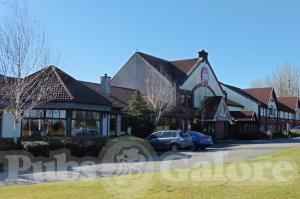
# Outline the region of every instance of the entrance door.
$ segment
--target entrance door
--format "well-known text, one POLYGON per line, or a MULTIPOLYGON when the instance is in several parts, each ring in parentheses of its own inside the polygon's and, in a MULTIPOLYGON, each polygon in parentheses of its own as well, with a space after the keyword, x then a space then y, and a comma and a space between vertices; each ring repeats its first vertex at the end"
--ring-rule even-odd
POLYGON ((225 137, 225 122, 223 121, 217 121, 216 124, 215 131, 216 139, 224 139, 225 137))

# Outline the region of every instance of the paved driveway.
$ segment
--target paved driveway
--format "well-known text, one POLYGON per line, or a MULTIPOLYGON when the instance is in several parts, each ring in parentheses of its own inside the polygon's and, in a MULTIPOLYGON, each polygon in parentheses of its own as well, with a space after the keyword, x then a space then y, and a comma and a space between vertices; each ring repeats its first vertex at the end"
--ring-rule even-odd
POLYGON ((31 184, 45 182, 73 180, 91 178, 105 177, 110 176, 121 175, 131 173, 138 173, 158 171, 181 168, 199 167, 214 164, 220 164, 226 162, 231 162, 250 159, 259 156, 274 152, 293 147, 300 146, 300 138, 295 138, 293 139, 278 139, 270 141, 242 141, 218 143, 204 151, 198 151, 194 152, 188 151, 183 151, 176 153, 171 153, 169 152, 161 154, 153 161, 149 162, 144 162, 120 164, 113 163, 101 164, 90 166, 73 167, 71 171, 52 172, 30 173, 17 176, 19 177, 4 180, 5 173, 0 174, 0 178, 2 177, 0 185, 31 184))

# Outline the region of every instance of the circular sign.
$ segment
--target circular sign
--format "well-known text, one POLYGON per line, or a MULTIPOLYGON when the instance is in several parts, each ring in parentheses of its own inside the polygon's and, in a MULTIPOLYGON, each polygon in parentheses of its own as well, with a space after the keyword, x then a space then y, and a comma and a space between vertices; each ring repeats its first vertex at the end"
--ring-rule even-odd
POLYGON ((203 82, 207 83, 209 80, 209 72, 207 68, 205 67, 203 67, 201 71, 201 78, 202 82, 203 82))

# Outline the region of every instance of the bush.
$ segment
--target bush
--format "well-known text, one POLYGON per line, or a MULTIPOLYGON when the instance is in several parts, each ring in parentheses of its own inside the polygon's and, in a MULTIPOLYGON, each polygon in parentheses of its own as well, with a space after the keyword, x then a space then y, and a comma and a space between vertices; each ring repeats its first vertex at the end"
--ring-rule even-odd
POLYGON ((287 131, 278 131, 280 132, 275 132, 273 136, 273 137, 278 138, 288 138, 289 136, 289 132, 287 131))
POLYGON ((71 151, 71 155, 74 156, 79 157, 90 156, 97 157, 105 144, 107 139, 106 138, 96 137, 73 137, 71 138, 67 138, 61 141, 62 147, 68 149, 71 151))
POLYGON ((47 157, 49 156, 50 146, 49 148, 49 143, 44 141, 23 141, 22 140, 21 145, 23 149, 24 150, 30 152, 33 156, 37 157, 38 156, 42 156, 47 157))
POLYGON ((34 157, 41 156, 48 157, 50 152, 50 151, 57 150, 64 148, 70 150, 72 156, 80 157, 87 156, 92 156, 97 157, 105 144, 107 140, 107 138, 91 136, 83 137, 85 136, 79 137, 72 137, 50 136, 27 136, 18 138, 18 145, 14 145, 13 139, 4 141, 11 144, 2 144, 0 139, 0 148, 6 148, 3 150, 8 150, 17 149, 24 150, 30 152, 34 157), (8 145, 13 147, 3 147, 8 145))
POLYGON ((9 150, 13 150, 17 149, 17 145, 14 143, 13 138, 0 138, 0 150, 2 151, 9 150))

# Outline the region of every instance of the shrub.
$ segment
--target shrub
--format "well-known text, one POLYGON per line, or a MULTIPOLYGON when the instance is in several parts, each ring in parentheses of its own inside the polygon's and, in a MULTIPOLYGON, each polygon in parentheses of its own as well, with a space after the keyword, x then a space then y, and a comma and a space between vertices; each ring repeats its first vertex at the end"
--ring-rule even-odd
POLYGON ((2 151, 9 150, 13 150, 17 149, 17 145, 14 143, 13 138, 0 138, 0 150, 2 151))
MULTIPOLYGON (((80 157, 87 156, 92 156, 97 157, 105 144, 107 139, 102 137, 89 136, 85 137, 71 137, 51 136, 47 137, 39 136, 28 136, 24 137, 19 137, 18 142, 19 149, 27 151, 31 153, 34 157, 41 156, 48 157, 50 152, 50 151, 57 150, 64 148, 70 150, 72 156, 80 157)), ((0 141, 0 146, 3 146, 0 141)), ((11 148, 16 149, 17 147, 11 148)), ((5 148, 9 151, 10 149, 5 148)), ((10 141, 13 143, 13 140, 10 141)))
POLYGON ((275 132, 273 136, 277 138, 288 138, 289 136, 289 132, 287 131, 278 131, 280 132, 275 132))
POLYGON ((107 139, 106 138, 96 137, 73 137, 71 138, 67 138, 61 141, 61 143, 63 146, 63 148, 66 148, 70 150, 72 156, 82 157, 87 156, 92 156, 97 157, 105 144, 107 139))
POLYGON ((49 143, 44 141, 23 141, 22 140, 21 145, 23 149, 24 150, 30 152, 33 156, 38 157, 36 156, 41 156, 48 157, 49 155, 49 143))

